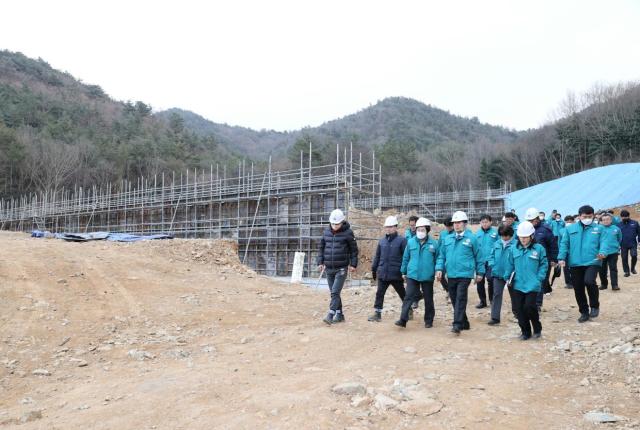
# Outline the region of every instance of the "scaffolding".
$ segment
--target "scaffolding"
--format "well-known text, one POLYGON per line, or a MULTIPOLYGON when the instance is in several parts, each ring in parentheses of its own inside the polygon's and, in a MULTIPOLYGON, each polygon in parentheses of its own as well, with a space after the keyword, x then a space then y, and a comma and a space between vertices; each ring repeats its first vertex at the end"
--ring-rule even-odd
POLYGON ((63 190, 56 194, 43 193, 0 202, 0 230, 31 231, 35 229, 56 232, 123 232, 142 235, 165 233, 181 238, 233 239, 238 242, 240 260, 258 272, 272 276, 284 276, 291 272, 295 252, 305 252, 307 256, 304 272, 305 277, 315 274, 315 259, 318 241, 328 222, 328 215, 334 208, 342 208, 347 213, 353 199, 368 199, 379 202, 381 190, 381 169, 373 154, 365 166, 361 153, 354 159, 353 149, 336 146, 335 163, 324 165, 313 165, 311 142, 307 162, 301 150, 299 169, 274 172, 270 157, 266 170, 258 172, 255 165, 240 161, 232 175, 227 166, 211 165, 208 172, 196 169, 180 173, 163 174, 149 178, 138 178, 136 183, 124 180, 119 183, 85 189, 63 190))
MULTIPOLYGON (((392 209, 405 213, 412 210, 433 220, 442 221, 457 210, 466 210, 472 222, 485 213, 498 217, 505 212, 505 201, 511 189, 506 185, 494 189, 408 194, 382 197, 382 169, 373 152, 365 163, 361 152, 354 157, 352 145, 347 148, 336 146, 335 162, 324 165, 313 165, 311 142, 308 152, 300 151, 300 164, 296 170, 273 171, 271 159, 261 172, 254 165, 243 160, 231 169, 226 166, 212 165, 207 171, 196 169, 178 173, 162 174, 149 178, 139 178, 134 182, 125 180, 85 189, 80 187, 55 193, 34 194, 0 202, 0 230, 24 231, 41 230, 56 233, 122 232, 142 235, 165 233, 180 238, 231 239, 237 241, 239 258, 259 273, 271 276, 286 276, 291 273, 295 252, 304 252, 307 256, 302 276, 316 276, 316 261, 318 245, 332 209, 341 208, 348 214, 350 207, 370 211, 392 209)), ((358 236, 357 240, 378 240, 358 236)))
POLYGON ((376 198, 366 197, 352 200, 353 207, 364 210, 373 210, 377 208, 384 210, 394 209, 401 212, 415 211, 432 220, 443 222, 457 210, 465 210, 471 222, 477 222, 483 214, 487 214, 499 220, 506 211, 506 201, 511 191, 510 184, 504 184, 497 188, 473 189, 461 191, 422 193, 387 196, 376 198))

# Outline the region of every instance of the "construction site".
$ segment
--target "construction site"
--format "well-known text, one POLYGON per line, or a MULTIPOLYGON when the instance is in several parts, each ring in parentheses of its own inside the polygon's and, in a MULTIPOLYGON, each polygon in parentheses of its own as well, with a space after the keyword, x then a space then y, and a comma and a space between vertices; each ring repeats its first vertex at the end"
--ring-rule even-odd
MULTIPOLYGON (((553 293, 545 298, 541 316, 543 335, 539 341, 518 341, 520 330, 505 298, 502 324, 489 327, 490 310, 467 307, 471 330, 456 338, 450 332, 452 310, 446 291, 434 283, 435 321, 429 330, 421 322, 425 307, 421 304, 405 330, 394 326, 402 302, 391 289, 386 295, 381 322, 368 322, 377 291, 367 276, 385 216, 397 213, 403 229, 410 214, 423 214, 435 221, 432 232, 437 238, 439 225, 456 208, 469 212, 471 230, 477 230, 479 215, 487 212, 497 218, 511 205, 508 188, 382 196, 384 173, 374 156, 364 157, 341 148, 336 163, 318 167, 302 153, 300 168, 288 171, 262 170, 246 164, 189 172, 42 195, 2 202, 0 215, 0 311, 0 427, 23 430, 92 428, 205 429, 396 429, 595 428, 605 421, 614 429, 640 428, 640 282, 637 276, 620 278, 620 291, 600 291, 601 313, 597 320, 580 325, 573 291, 556 282, 553 293), (330 299, 325 280, 317 277, 315 262, 317 242, 332 209, 345 208, 360 248, 358 270, 342 292, 346 322, 328 326, 321 321, 330 299), (104 231, 146 235, 164 233, 176 239, 124 243, 105 240, 59 241, 56 234, 67 232, 99 237, 104 231), (313 285, 276 279, 290 275, 296 251, 305 253, 304 276, 314 276, 313 285), (32 236, 34 230, 51 234, 32 236)), ((640 206, 623 206, 636 215, 640 206)), ((600 206, 614 206, 601 198, 600 206)), ((476 292, 469 290, 470 304, 476 292)))
POLYGON ((327 226, 329 213, 337 207, 347 212, 357 210, 358 215, 350 219, 353 228, 362 232, 358 239, 362 241, 377 240, 377 226, 366 221, 366 214, 381 211, 416 213, 441 222, 457 210, 466 210, 472 222, 487 212, 498 219, 505 211, 505 197, 510 190, 506 185, 497 189, 470 190, 459 192, 438 192, 389 196, 382 196, 383 171, 373 152, 367 157, 353 153, 353 149, 336 146, 336 163, 327 165, 314 165, 311 143, 307 154, 301 152, 299 168, 280 172, 272 170, 270 159, 266 170, 258 171, 253 164, 242 162, 233 168, 212 165, 208 171, 196 170, 95 186, 89 189, 75 188, 50 194, 46 193, 0 202, 0 230, 30 232, 34 230, 62 233, 114 232, 144 235, 167 234, 177 238, 229 239, 238 242, 238 254, 242 262, 258 273, 273 276, 288 276, 291 272, 296 251, 306 253, 303 276, 316 276, 315 257, 322 230, 327 226))
MULTIPOLYGON (((450 332, 452 309, 442 288, 434 284, 436 315, 433 328, 424 329, 422 303, 404 331, 393 325, 402 304, 393 290, 387 293, 381 323, 367 322, 377 291, 372 285, 347 286, 342 293, 346 323, 329 327, 321 321, 329 302, 329 291, 294 283, 288 285, 256 273, 242 264, 234 240, 182 239, 122 243, 103 241, 80 243, 31 237, 27 234, 2 231, 0 239, 0 428, 23 430, 50 429, 347 429, 351 430, 416 428, 431 429, 574 429, 603 428, 593 420, 610 420, 606 428, 637 429, 640 425, 640 282, 638 276, 620 279, 620 291, 605 290, 600 293, 601 313, 597 321, 578 325, 574 293, 556 282, 552 296, 546 297, 542 314, 543 334, 541 341, 522 342, 506 298, 501 325, 488 327, 489 310, 467 307, 471 330, 456 338, 450 332)), ((471 304, 475 292, 468 291, 471 304)))

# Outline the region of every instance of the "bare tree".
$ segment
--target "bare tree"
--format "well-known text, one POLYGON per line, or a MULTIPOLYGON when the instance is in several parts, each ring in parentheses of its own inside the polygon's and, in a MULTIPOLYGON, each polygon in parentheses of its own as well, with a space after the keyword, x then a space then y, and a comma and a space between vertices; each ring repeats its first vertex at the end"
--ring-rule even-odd
POLYGON ((78 168, 78 164, 80 157, 80 152, 78 147, 47 139, 38 138, 30 143, 27 150, 26 163, 29 177, 38 192, 48 192, 54 195, 66 184, 71 180, 78 168))

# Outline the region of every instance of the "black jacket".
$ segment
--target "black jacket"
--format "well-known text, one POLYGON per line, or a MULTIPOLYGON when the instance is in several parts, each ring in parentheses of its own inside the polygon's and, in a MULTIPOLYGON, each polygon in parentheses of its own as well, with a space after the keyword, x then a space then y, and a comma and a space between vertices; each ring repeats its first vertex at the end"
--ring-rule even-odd
POLYGON ((557 262, 558 252, 558 242, 551 229, 547 224, 540 222, 535 228, 534 239, 535 237, 535 242, 543 246, 547 254, 547 259, 552 262, 557 262))
POLYGON ((391 235, 387 235, 379 240, 375 256, 372 263, 372 272, 377 273, 377 278, 383 280, 399 280, 403 278, 400 270, 404 252, 407 242, 405 238, 400 236, 396 233, 391 235))
POLYGON ((350 227, 349 223, 345 222, 337 232, 333 231, 330 226, 325 229, 319 245, 318 265, 323 264, 329 269, 333 269, 344 268, 348 266, 357 267, 358 261, 358 249, 354 234, 350 227))
POLYGON ((622 235, 622 239, 621 246, 625 248, 635 248, 637 245, 640 238, 640 225, 636 220, 629 219, 627 222, 623 221, 617 225, 621 231, 622 235))

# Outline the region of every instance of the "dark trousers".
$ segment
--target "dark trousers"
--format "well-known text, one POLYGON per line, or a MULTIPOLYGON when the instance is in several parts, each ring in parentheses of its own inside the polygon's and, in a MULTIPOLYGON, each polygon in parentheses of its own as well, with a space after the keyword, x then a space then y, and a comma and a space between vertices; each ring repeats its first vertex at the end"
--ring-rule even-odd
POLYGON ((572 286, 573 284, 571 276, 571 271, 569 267, 567 266, 566 265, 563 269, 564 278, 565 280, 565 284, 569 286, 572 286))
MULTIPOLYGON (((404 301, 405 295, 405 291, 404 284, 403 280, 385 280, 377 279, 377 288, 375 301, 374 308, 377 311, 382 311, 384 302, 384 297, 389 286, 392 285, 396 292, 402 301, 404 301)), ((409 297, 412 298, 412 296, 409 297)))
POLYGON ((618 271, 617 266, 618 254, 616 253, 614 254, 610 254, 602 261, 602 265, 600 269, 600 279, 602 287, 607 287, 608 285, 607 272, 610 271, 611 285, 613 287, 618 287, 618 271))
POLYGON ((540 333, 542 329, 536 302, 537 292, 526 293, 513 289, 512 298, 518 321, 523 335, 531 336, 533 328, 533 333, 540 333))
POLYGON ((435 310, 433 298, 433 281, 417 281, 407 277, 407 282, 406 295, 403 301, 402 310, 400 319, 406 323, 409 319, 409 313, 413 302, 423 298, 425 303, 424 323, 433 324, 435 314, 435 310))
POLYGON ((471 279, 465 278, 448 278, 448 290, 454 312, 453 327, 461 330, 468 326, 469 322, 466 313, 466 309, 468 298, 468 288, 471 282, 471 279))
POLYGON ((326 269, 327 282, 329 287, 331 300, 330 301, 330 313, 342 312, 341 292, 345 282, 347 275, 347 268, 340 268, 336 269, 326 269))
POLYGON ((631 247, 631 248, 622 246, 621 249, 621 255, 623 270, 625 274, 631 273, 630 272, 628 257, 630 253, 631 256, 631 270, 635 270, 637 262, 637 247, 631 247))
POLYGON ((491 306, 491 319, 498 321, 500 321, 502 303, 503 301, 503 296, 504 288, 506 283, 503 279, 494 277, 493 280, 493 298, 491 306))
POLYGON ((551 273, 554 268, 553 266, 552 268, 552 261, 548 259, 548 267, 545 279, 543 282, 542 287, 541 289, 543 293, 551 293, 552 291, 552 287, 550 281, 550 277, 551 273))
POLYGON ((542 307, 543 303, 544 295, 546 292, 551 292, 552 290, 549 280, 549 276, 553 268, 551 266, 551 261, 548 261, 549 264, 545 280, 543 281, 541 290, 537 293, 536 300, 536 304, 538 307, 542 307))
POLYGON ((485 262, 485 274, 480 282, 476 284, 478 295, 481 303, 487 305, 487 294, 485 291, 485 279, 488 286, 488 293, 489 301, 493 300, 493 279, 491 275, 491 267, 485 262))
POLYGON ((513 315, 517 317, 514 299, 513 298, 514 286, 514 282, 513 280, 511 284, 507 286, 510 298, 511 304, 511 308, 513 315))
POLYGON ((447 271, 443 270, 441 280, 440 282, 445 291, 448 291, 448 281, 446 276, 446 272, 447 271))
POLYGON ((599 308, 599 291, 596 282, 596 278, 600 268, 599 266, 578 266, 570 268, 573 282, 575 298, 581 314, 589 314, 589 308, 599 308))

